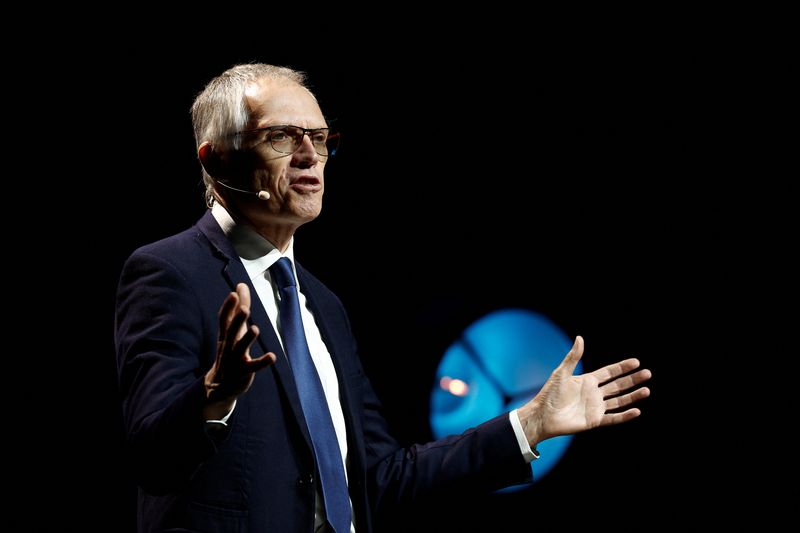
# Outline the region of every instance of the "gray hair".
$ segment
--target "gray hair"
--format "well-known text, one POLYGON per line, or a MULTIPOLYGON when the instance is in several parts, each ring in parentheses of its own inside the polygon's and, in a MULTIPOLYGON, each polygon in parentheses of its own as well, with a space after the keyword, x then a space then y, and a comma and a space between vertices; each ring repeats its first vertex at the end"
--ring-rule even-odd
MULTIPOLYGON (((211 142, 216 150, 240 148, 241 141, 240 137, 231 135, 246 128, 251 118, 245 99, 245 90, 250 83, 263 79, 267 79, 294 83, 310 91, 306 85, 306 75, 302 72, 285 67, 259 63, 236 65, 210 81, 205 88, 196 98, 191 109, 192 120, 197 148, 204 142, 211 142)), ((212 198, 213 179, 203 168, 203 179, 206 189, 205 195, 207 202, 212 198)))

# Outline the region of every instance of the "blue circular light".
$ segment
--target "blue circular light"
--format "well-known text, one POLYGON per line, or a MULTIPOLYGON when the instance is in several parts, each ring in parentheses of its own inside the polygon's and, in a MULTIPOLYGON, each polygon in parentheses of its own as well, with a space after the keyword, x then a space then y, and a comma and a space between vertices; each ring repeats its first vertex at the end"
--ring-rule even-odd
MULTIPOLYGON (((491 313, 474 322, 446 351, 438 367, 430 405, 430 422, 434 436, 438 438, 462 432, 502 413, 515 409, 534 397, 572 346, 571 340, 558 326, 542 315, 523 309, 506 309, 491 313)), ((572 436, 563 436, 544 441, 537 446, 541 458, 532 463, 535 481, 539 480, 557 464, 571 442, 572 436)), ((580 374, 583 368, 580 362, 575 371, 580 374)))

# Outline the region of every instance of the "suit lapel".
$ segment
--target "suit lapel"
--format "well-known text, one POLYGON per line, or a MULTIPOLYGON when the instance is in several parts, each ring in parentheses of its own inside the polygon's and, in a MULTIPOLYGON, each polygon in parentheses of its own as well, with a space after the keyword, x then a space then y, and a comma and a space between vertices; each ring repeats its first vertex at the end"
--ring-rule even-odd
POLYGON ((259 326, 260 333, 258 339, 259 345, 263 353, 270 351, 276 353, 276 362, 272 367, 277 375, 278 381, 283 388, 294 415, 307 444, 311 448, 311 442, 295 383, 294 377, 285 354, 282 349, 276 333, 243 265, 234 250, 230 242, 221 229, 209 210, 201 219, 197 225, 201 232, 208 238, 215 252, 225 263, 222 273, 233 292, 238 283, 246 283, 252 296, 250 321, 259 326))

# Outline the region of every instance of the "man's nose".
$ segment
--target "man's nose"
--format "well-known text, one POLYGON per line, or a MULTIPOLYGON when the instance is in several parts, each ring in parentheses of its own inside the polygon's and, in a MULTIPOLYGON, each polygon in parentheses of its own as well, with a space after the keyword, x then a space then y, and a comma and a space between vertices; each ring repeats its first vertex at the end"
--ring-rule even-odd
POLYGON ((308 168, 315 165, 320 160, 319 156, 309 135, 307 134, 303 134, 300 144, 298 148, 293 155, 293 162, 294 162, 303 168, 308 168))

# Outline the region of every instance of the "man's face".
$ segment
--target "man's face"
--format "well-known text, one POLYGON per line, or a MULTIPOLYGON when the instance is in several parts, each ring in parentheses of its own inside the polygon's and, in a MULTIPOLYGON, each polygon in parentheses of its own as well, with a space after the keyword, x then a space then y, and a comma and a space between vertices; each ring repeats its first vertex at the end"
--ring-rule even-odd
POLYGON ((275 130, 249 131, 276 126, 290 125, 306 129, 326 128, 327 124, 315 99, 307 90, 293 83, 263 80, 250 84, 246 92, 246 102, 251 112, 251 122, 241 136, 241 151, 231 155, 235 170, 231 180, 237 187, 254 191, 267 190, 271 198, 266 202, 250 196, 227 195, 252 223, 285 223, 292 226, 298 226, 317 217, 321 210, 324 187, 323 169, 327 158, 316 152, 322 148, 314 144, 313 136, 320 143, 320 134, 324 137, 324 132, 299 136, 299 147, 292 153, 284 153, 293 149, 291 135, 299 130, 275 130))

